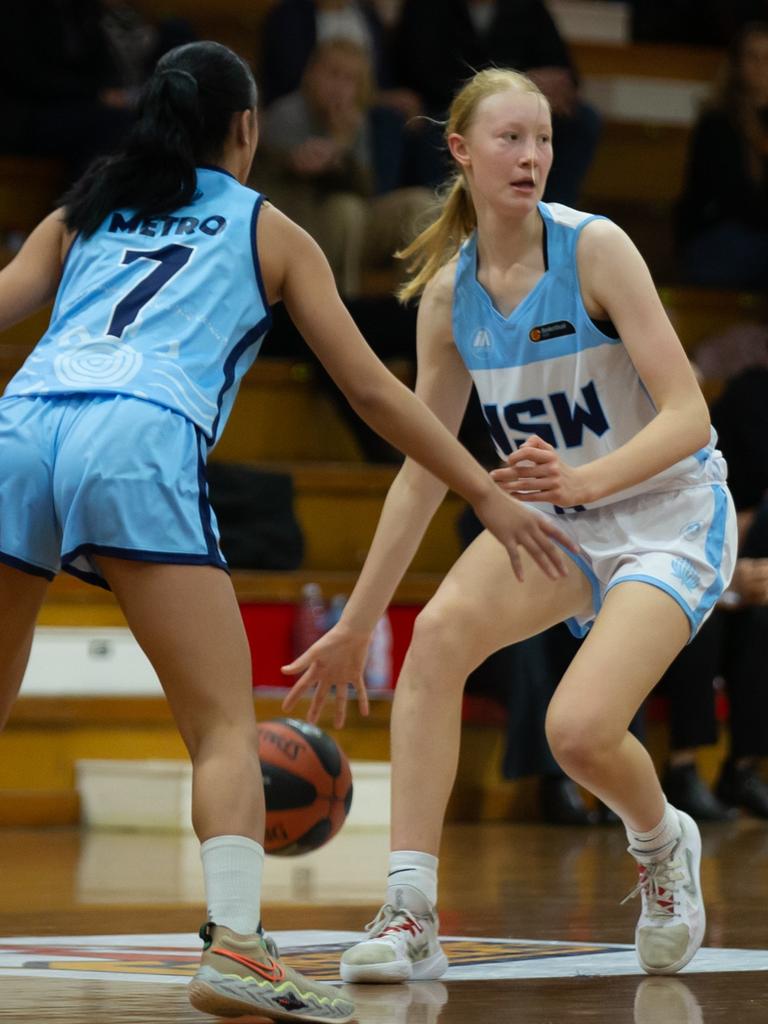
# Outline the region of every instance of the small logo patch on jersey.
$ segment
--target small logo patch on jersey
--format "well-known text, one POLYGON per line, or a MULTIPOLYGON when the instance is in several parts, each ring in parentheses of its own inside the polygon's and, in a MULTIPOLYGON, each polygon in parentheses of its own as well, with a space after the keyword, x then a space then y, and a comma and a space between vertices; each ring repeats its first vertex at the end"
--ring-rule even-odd
POLYGON ((479 328, 475 335, 472 344, 473 349, 482 351, 486 351, 490 349, 492 344, 491 334, 487 329, 479 328))
POLYGON ((546 324, 533 327, 529 333, 529 339, 533 342, 537 342, 544 341, 576 333, 574 325, 564 319, 546 324))

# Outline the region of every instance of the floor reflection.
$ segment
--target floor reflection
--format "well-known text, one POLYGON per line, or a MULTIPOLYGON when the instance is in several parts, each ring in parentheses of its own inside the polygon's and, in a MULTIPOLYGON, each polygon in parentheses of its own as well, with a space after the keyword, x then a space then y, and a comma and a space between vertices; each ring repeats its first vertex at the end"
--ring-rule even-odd
POLYGON ((646 978, 637 987, 634 1005, 634 1024, 704 1024, 704 1017, 702 1009, 695 995, 685 983, 678 978, 657 976, 646 978))
POLYGON ((359 1024, 436 1024, 448 1000, 448 988, 439 981, 424 981, 407 984, 385 985, 343 985, 343 991, 356 1005, 356 1019, 359 1024))

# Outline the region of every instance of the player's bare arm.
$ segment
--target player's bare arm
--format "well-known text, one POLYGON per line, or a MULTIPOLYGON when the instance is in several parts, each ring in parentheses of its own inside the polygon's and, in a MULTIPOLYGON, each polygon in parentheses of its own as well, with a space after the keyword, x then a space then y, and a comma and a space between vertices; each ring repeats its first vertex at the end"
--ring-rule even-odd
POLYGON ((4 330, 35 312, 53 299, 61 277, 62 264, 72 238, 64 223, 62 210, 57 210, 45 218, 31 233, 16 256, 0 273, 0 330, 4 330))

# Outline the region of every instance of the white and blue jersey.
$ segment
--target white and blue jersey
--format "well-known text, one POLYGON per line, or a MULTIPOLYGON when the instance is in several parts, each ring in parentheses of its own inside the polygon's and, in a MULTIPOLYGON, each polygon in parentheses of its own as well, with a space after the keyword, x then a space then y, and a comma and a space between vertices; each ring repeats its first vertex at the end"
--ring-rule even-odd
MULTIPOLYGON (((497 452, 503 459, 534 433, 552 445, 567 464, 580 467, 624 445, 655 417, 656 410, 622 342, 609 322, 594 323, 583 305, 578 276, 576 250, 581 230, 596 217, 556 204, 538 204, 544 227, 545 274, 508 317, 502 316, 477 278, 477 241, 474 233, 460 250, 456 272, 453 305, 453 333, 458 350, 471 375, 497 452)), ((715 446, 717 437, 712 430, 709 445, 639 485, 601 499, 589 507, 613 503, 635 494, 724 481, 726 466, 715 446)))
POLYGON ((67 258, 48 330, 6 388, 5 396, 86 394, 122 394, 171 408, 199 426, 211 447, 221 435, 242 377, 255 358, 271 321, 255 247, 256 222, 263 197, 220 169, 198 168, 198 188, 191 204, 168 215, 142 219, 127 209, 111 213, 91 238, 75 238, 67 258))
MULTIPOLYGON (((497 451, 503 459, 534 433, 553 446, 566 464, 582 466, 624 445, 654 418, 657 411, 612 323, 592 321, 584 305, 577 270, 577 244, 581 231, 594 217, 557 204, 538 204, 544 230, 545 274, 507 318, 501 315, 477 278, 477 241, 474 233, 460 250, 455 277, 452 315, 455 343, 471 375, 497 451)), ((579 555, 566 551, 591 581, 592 611, 567 621, 577 637, 587 632, 608 591, 623 582, 643 582, 664 591, 683 609, 693 636, 712 610, 731 577, 737 553, 735 510, 725 482, 727 470, 712 430, 708 446, 639 484, 585 506, 563 509, 548 503, 530 503, 543 514, 553 517, 579 548, 579 555)))

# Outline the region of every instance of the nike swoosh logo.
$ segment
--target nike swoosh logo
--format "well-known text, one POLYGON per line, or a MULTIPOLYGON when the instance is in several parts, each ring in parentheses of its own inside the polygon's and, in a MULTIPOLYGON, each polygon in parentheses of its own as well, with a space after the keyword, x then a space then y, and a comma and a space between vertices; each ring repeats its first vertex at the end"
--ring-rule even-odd
POLYGON ((281 964, 270 959, 268 963, 263 963, 221 947, 212 948, 210 952, 227 958, 253 971, 266 980, 276 984, 285 978, 285 971, 281 964))

